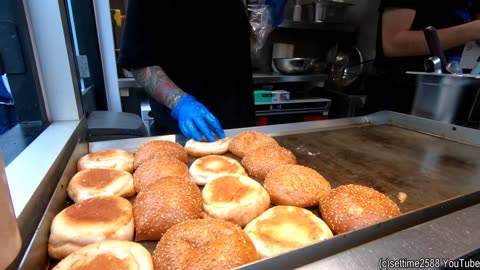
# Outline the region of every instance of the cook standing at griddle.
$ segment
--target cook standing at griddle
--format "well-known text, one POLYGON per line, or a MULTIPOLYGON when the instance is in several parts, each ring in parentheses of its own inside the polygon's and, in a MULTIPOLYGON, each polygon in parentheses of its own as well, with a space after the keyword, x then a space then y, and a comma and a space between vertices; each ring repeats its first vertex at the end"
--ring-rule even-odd
POLYGON ((365 106, 366 113, 371 113, 382 110, 389 110, 404 113, 411 113, 415 89, 416 76, 405 74, 406 71, 424 71, 424 60, 431 56, 423 32, 426 27, 431 26, 436 27, 442 48, 447 59, 452 56, 461 56, 464 44, 470 41, 480 40, 480 0, 382 0, 379 9, 379 18, 378 22, 375 67, 375 74, 366 81, 368 94, 365 106))
MULTIPOLYGON (((158 0, 152 1, 130 0, 128 5, 126 23, 118 62, 119 66, 131 71, 134 77, 144 88, 150 97, 150 105, 154 120, 151 130, 152 135, 183 133, 186 137, 201 141, 203 136, 209 141, 214 141, 214 136, 221 138, 225 137, 223 128, 234 128, 254 126, 255 122, 250 49, 250 40, 251 30, 246 7, 242 0, 213 0, 209 1, 187 0, 158 0)), ((273 0, 273 4, 281 4, 282 8, 284 0, 273 0)))

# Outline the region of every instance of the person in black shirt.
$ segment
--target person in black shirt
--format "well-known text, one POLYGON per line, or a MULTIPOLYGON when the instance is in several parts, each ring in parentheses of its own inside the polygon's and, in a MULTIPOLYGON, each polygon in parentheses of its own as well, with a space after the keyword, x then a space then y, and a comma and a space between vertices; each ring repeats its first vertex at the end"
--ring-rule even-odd
POLYGON ((234 128, 255 126, 255 119, 250 50, 251 28, 246 7, 242 0, 213 0, 209 1, 187 0, 158 0, 152 1, 130 0, 128 5, 126 23, 118 62, 119 66, 131 71, 136 80, 141 84, 150 96, 150 105, 154 120, 152 131, 153 135, 178 133, 179 130, 187 137, 200 141, 205 137, 208 141, 225 137, 223 128, 234 128))
POLYGON ((441 45, 447 59, 451 56, 460 56, 463 50, 463 45, 470 41, 480 40, 480 20, 478 20, 480 1, 476 0, 437 0, 433 1, 419 0, 382 0, 379 9, 375 66, 376 74, 367 81, 368 93, 365 108, 366 113, 371 113, 382 110, 389 110, 410 114, 415 91, 415 76, 404 73, 408 71, 424 71, 424 60, 431 56, 425 39, 423 30, 429 26, 436 27, 441 45))

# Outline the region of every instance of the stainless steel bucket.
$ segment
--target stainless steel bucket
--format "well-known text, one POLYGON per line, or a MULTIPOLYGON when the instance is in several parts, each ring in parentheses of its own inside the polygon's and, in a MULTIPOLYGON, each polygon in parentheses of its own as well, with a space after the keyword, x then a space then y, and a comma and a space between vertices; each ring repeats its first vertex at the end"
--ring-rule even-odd
POLYGON ((411 114, 417 116, 458 125, 465 125, 468 123, 480 89, 480 77, 467 75, 441 74, 421 72, 406 72, 416 77, 416 91, 411 114))

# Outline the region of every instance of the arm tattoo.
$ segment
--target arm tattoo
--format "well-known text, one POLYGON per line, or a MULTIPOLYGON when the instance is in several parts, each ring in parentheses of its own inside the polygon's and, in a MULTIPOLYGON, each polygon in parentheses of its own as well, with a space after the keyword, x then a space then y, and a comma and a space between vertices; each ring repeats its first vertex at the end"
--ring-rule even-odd
POLYGON ((149 67, 136 68, 132 69, 133 76, 144 88, 149 95, 150 95, 156 100, 171 109, 176 105, 178 101, 182 96, 187 94, 174 83, 166 74, 161 67, 157 66, 147 66, 149 67))

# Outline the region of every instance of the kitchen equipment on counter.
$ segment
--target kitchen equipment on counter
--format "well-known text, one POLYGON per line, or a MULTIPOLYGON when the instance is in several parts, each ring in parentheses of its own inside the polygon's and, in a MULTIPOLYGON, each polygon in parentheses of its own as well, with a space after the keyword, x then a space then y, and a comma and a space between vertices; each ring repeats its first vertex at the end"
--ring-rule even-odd
POLYGON ((480 79, 473 76, 453 74, 444 74, 420 72, 406 72, 416 77, 416 89, 411 114, 417 116, 453 124, 465 126, 469 121, 471 113, 474 108, 476 98, 480 88, 480 79))
POLYGON ((342 1, 322 0, 317 0, 314 4, 315 14, 314 18, 314 22, 321 23, 319 22, 341 23, 345 22, 347 8, 351 6, 351 3, 346 3, 342 1))
POLYGON ((280 72, 287 75, 304 74, 309 73, 313 71, 316 60, 316 58, 273 58, 272 60, 276 69, 280 72))
POLYGON ((0 269, 6 269, 16 257, 21 248, 21 238, 14 209, 12 203, 10 192, 7 179, 5 172, 5 167, 2 155, 0 154, 0 238, 2 242, 0 246, 0 269))
POLYGON ((435 27, 431 26, 430 26, 424 29, 424 35, 426 39, 426 41, 430 51, 430 54, 439 58, 440 60, 441 68, 443 73, 448 72, 446 68, 447 64, 447 60, 446 59, 439 40, 437 31, 435 27))
POLYGON ((293 21, 299 21, 311 23, 342 23, 346 22, 346 14, 349 7, 354 5, 353 3, 345 2, 338 0, 295 0, 295 4, 292 6, 291 13, 291 17, 293 21))
POLYGON ((357 82, 363 73, 365 69, 365 64, 372 61, 364 61, 362 54, 358 48, 354 47, 346 48, 342 48, 334 47, 332 52, 326 54, 329 55, 336 53, 335 58, 328 60, 333 62, 327 63, 327 68, 328 78, 327 83, 337 89, 343 89, 348 87, 352 85, 357 82))

